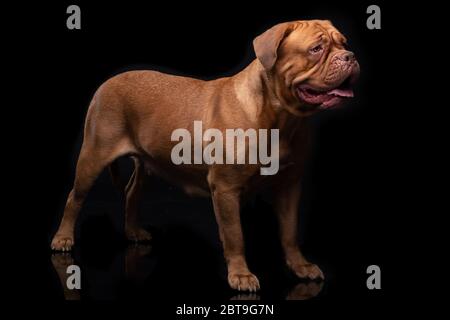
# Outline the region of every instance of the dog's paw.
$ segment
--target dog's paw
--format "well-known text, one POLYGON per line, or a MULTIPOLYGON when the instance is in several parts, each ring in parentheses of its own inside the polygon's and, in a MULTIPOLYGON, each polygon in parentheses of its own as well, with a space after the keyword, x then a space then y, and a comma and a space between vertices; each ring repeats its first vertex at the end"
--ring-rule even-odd
POLYGON ((126 236, 129 241, 136 242, 143 242, 150 241, 152 238, 151 234, 147 231, 144 229, 140 228, 136 228, 134 229, 130 229, 126 230, 126 236))
POLYGON ((302 278, 308 278, 313 280, 316 279, 320 279, 324 280, 324 275, 320 268, 315 264, 309 263, 295 263, 297 264, 293 264, 289 265, 290 269, 294 272, 297 277, 302 278))
POLYGON ((51 249, 55 251, 70 251, 72 248, 74 244, 74 240, 73 235, 56 234, 53 239, 51 243, 51 249))
POLYGON ((236 289, 240 291, 246 291, 255 292, 260 289, 260 286, 258 278, 253 274, 249 272, 247 273, 230 273, 228 276, 228 282, 230 286, 232 289, 236 289))

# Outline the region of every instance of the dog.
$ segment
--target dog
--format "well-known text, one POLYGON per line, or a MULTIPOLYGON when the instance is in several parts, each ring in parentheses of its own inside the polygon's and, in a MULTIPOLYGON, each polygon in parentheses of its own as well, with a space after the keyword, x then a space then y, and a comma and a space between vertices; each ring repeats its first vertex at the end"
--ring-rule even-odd
POLYGON ((287 266, 299 278, 323 279, 324 275, 318 266, 308 261, 301 252, 297 240, 297 218, 301 188, 300 183, 309 142, 308 123, 312 114, 341 105, 347 99, 353 97, 352 87, 359 74, 359 65, 354 54, 346 49, 346 39, 327 19, 279 23, 255 38, 253 44, 256 57, 247 67, 233 76, 207 81, 146 70, 125 72, 109 79, 98 88, 90 104, 85 121, 84 138, 77 164, 73 188, 69 193, 60 225, 51 243, 52 250, 69 251, 74 244, 74 226, 83 201, 96 178, 105 168, 110 168, 113 177, 117 177, 117 157, 128 156, 134 160, 134 171, 126 187, 125 233, 128 239, 135 241, 151 240, 151 234, 138 225, 137 205, 144 176, 158 175, 179 186, 191 195, 206 195, 211 197, 228 272, 228 282, 231 288, 246 291, 257 291, 260 287, 258 279, 249 269, 245 258, 243 237, 240 220, 240 203, 248 195, 265 190, 271 195, 278 220, 282 246, 287 266), (202 121, 204 127, 223 131, 229 128, 279 129, 279 153, 280 171, 274 175, 260 175, 260 164, 184 164, 176 165, 171 162, 171 151, 175 143, 171 139, 171 133, 178 128, 192 129, 195 120, 202 121))

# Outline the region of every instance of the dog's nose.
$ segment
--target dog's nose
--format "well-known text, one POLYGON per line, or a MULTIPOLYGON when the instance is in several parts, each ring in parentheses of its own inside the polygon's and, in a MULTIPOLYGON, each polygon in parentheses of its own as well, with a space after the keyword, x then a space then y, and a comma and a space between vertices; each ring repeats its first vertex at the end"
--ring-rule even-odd
POLYGON ((348 62, 353 61, 355 58, 355 56, 353 52, 349 51, 346 51, 340 55, 339 56, 338 58, 343 61, 348 62))

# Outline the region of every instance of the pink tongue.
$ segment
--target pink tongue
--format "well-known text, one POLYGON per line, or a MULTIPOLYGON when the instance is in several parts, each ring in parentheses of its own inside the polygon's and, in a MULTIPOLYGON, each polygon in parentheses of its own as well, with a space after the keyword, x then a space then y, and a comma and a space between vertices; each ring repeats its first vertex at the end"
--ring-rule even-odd
POLYGON ((352 97, 354 96, 353 91, 352 89, 334 89, 326 93, 329 95, 332 94, 337 96, 346 97, 352 97))

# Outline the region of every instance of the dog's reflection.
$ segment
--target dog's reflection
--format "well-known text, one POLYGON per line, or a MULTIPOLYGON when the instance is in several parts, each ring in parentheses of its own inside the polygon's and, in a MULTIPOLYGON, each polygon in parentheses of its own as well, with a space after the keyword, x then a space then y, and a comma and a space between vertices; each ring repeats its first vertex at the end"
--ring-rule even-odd
POLYGON ((323 287, 324 283, 323 281, 318 282, 314 281, 309 281, 311 282, 303 282, 299 283, 290 290, 286 297, 286 300, 307 300, 312 298, 318 295, 321 291, 323 287))
POLYGON ((102 300, 119 298, 119 290, 117 290, 119 283, 118 279, 124 278, 130 284, 135 287, 140 286, 151 273, 153 269, 154 264, 151 258, 146 260, 150 255, 152 249, 151 245, 135 244, 129 246, 114 257, 113 261, 108 268, 97 268, 93 266, 83 264, 80 266, 82 270, 81 272, 82 286, 81 290, 73 289, 69 289, 67 285, 67 279, 71 275, 67 273, 67 268, 71 265, 78 264, 71 253, 54 253, 51 257, 52 264, 59 278, 62 289, 66 300, 80 300, 80 293, 85 293, 83 290, 84 284, 88 284, 89 290, 88 297, 96 299, 98 296, 102 300), (109 289, 103 290, 94 284, 102 283, 109 289), (108 290, 107 296, 103 293, 108 290))
POLYGON ((255 300, 260 300, 261 298, 259 294, 257 293, 239 293, 239 294, 234 296, 229 300, 246 300, 250 301, 255 300))
MULTIPOLYGON (((285 298, 287 300, 307 300, 317 296, 321 291, 323 287, 324 282, 322 281, 318 282, 314 281, 308 282, 301 282, 292 287, 288 292, 285 298)), ((229 300, 249 300, 247 301, 256 300, 260 300, 261 296, 257 293, 240 293, 234 296, 229 300)))
POLYGON ((141 263, 145 257, 149 255, 152 249, 151 245, 135 244, 127 247, 125 251, 125 275, 126 279, 133 282, 138 284, 146 279, 152 271, 153 270, 143 267, 141 263))
MULTIPOLYGON (((113 260, 105 266, 98 266, 85 263, 80 265, 82 274, 81 273, 82 285, 81 290, 67 288, 67 282, 68 278, 71 274, 67 274, 67 268, 71 265, 77 265, 80 259, 74 259, 71 253, 54 253, 51 257, 51 261, 56 272, 59 278, 63 293, 66 300, 78 300, 82 297, 98 300, 123 298, 120 279, 124 279, 131 286, 132 290, 139 289, 153 272, 156 262, 152 254, 152 247, 148 244, 136 244, 129 246, 115 254, 113 260)), ((316 296, 321 292, 324 282, 309 281, 311 282, 301 282, 292 287, 285 296, 280 297, 288 300, 305 300, 310 299, 316 296)), ((229 299, 232 300, 261 300, 261 293, 250 293, 240 292, 229 299)))
POLYGON ((69 289, 67 285, 67 280, 69 276, 67 269, 69 266, 74 264, 74 260, 70 253, 56 253, 51 256, 51 260, 54 268, 60 280, 61 285, 63 290, 65 299, 68 300, 80 300, 80 294, 79 290, 75 289, 69 289))

